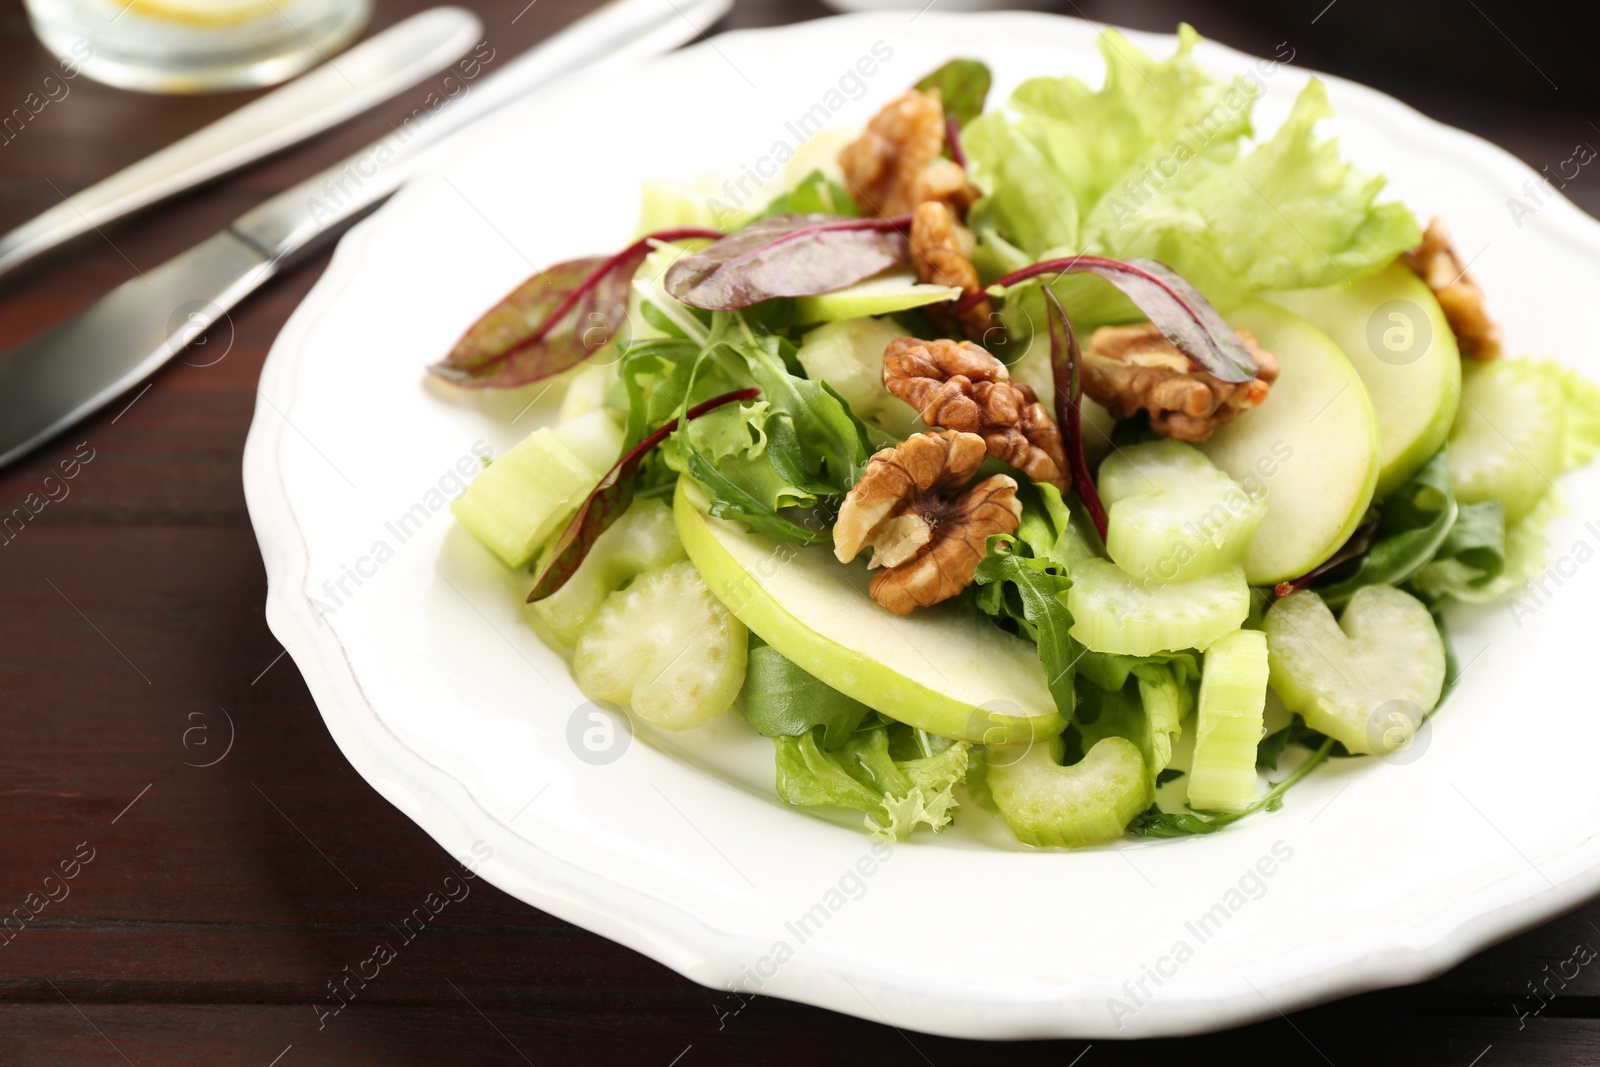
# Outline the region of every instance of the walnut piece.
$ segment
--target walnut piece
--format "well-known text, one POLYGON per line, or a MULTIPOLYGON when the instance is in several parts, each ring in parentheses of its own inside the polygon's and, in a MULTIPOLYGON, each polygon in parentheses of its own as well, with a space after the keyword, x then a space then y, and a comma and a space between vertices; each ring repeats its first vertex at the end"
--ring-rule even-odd
POLYGON ((1488 316, 1482 290, 1466 272, 1465 266, 1451 244, 1448 233, 1442 220, 1435 217, 1429 224, 1419 245, 1405 255, 1406 261, 1435 295, 1463 353, 1476 360, 1486 361, 1498 358, 1502 352, 1502 338, 1499 325, 1488 316))
POLYGON ((1037 482, 1050 483, 1065 492, 1071 484, 1060 431, 1030 386, 1012 380, 1005 365, 977 344, 942 339, 927 341, 910 336, 894 340, 884 352, 883 382, 891 394, 909 403, 929 425, 981 436, 989 454, 1006 462, 1037 482))
MULTIPOLYGON (((886 217, 909 214, 914 216, 909 238, 913 262, 919 281, 960 288, 964 297, 980 290, 978 275, 969 257, 975 240, 963 224, 968 211, 980 194, 961 165, 941 157, 947 131, 938 89, 912 90, 888 104, 870 121, 864 133, 840 152, 839 163, 861 212, 886 217)), ((991 320, 991 302, 987 298, 962 313, 942 304, 922 309, 940 331, 981 339, 991 320)))
MULTIPOLYGON (((909 240, 913 264, 920 282, 960 288, 963 298, 981 289, 976 269, 969 257, 973 240, 971 233, 957 221, 945 203, 930 199, 919 204, 915 210, 909 240)), ((986 297, 970 308, 959 312, 951 304, 930 304, 922 308, 925 315, 943 332, 961 333, 973 340, 981 340, 991 321, 992 302, 986 297)))
POLYGON ((910 213, 920 204, 932 200, 945 204, 958 219, 965 219, 967 211, 980 195, 961 166, 941 156, 946 137, 945 120, 938 88, 922 91, 913 89, 888 104, 871 120, 863 134, 840 151, 839 162, 854 199, 864 214, 888 217, 910 213))
POLYGON ((871 120, 862 135, 843 149, 838 159, 853 196, 864 213, 887 217, 909 213, 915 206, 913 190, 920 172, 941 155, 945 134, 943 111, 938 90, 920 91, 912 89, 887 105, 871 120))
POLYGON ((835 556, 842 562, 851 562, 865 546, 874 549, 869 568, 883 568, 870 582, 869 593, 875 601, 899 616, 956 596, 971 583, 991 535, 1015 532, 1022 514, 1013 478, 995 474, 964 490, 988 452, 984 439, 975 434, 947 430, 914 435, 896 447, 875 452, 861 478, 847 495, 834 528, 835 556))
POLYGON ((1142 410, 1148 412, 1152 429, 1163 436, 1196 444, 1208 440, 1216 426, 1231 422, 1239 412, 1262 404, 1280 371, 1275 356, 1259 347, 1250 331, 1236 331, 1258 367, 1256 378, 1244 383, 1228 383, 1196 368, 1151 323, 1102 327, 1094 332, 1083 351, 1082 392, 1107 408, 1116 419, 1128 419, 1142 410))

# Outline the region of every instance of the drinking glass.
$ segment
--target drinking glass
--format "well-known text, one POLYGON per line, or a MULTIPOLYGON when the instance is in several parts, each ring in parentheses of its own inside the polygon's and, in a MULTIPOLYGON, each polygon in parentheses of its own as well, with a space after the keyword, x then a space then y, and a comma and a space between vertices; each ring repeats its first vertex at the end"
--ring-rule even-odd
POLYGON ((326 59, 352 40, 370 16, 370 0, 25 0, 35 33, 52 52, 94 79, 124 88, 167 93, 198 93, 278 83, 326 59))

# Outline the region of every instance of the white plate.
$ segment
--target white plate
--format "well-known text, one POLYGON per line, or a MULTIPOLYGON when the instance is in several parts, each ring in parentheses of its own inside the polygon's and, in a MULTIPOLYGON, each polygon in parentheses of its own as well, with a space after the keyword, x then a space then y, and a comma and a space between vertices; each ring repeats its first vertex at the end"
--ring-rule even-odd
MULTIPOLYGON (((995 68, 999 101, 1025 76, 1071 71, 1099 79, 1092 25, 1047 15, 855 15, 717 38, 620 79, 570 83, 505 117, 435 180, 417 183, 349 235, 270 353, 245 458, 245 488, 269 575, 268 622, 296 660, 338 745, 372 785, 443 845, 512 895, 642 952, 709 987, 740 987, 929 1032, 975 1037, 1134 1036, 1210 1031, 1369 988, 1417 981, 1600 890, 1600 801, 1587 766, 1600 746, 1600 720, 1583 693, 1600 567, 1564 568, 1541 609, 1459 611, 1451 621, 1468 672, 1420 759, 1396 766, 1356 760, 1321 768, 1277 811, 1210 837, 1044 855, 958 832, 885 850, 850 827, 782 806, 771 790, 771 746, 731 716, 691 736, 639 736, 608 764, 583 747, 588 711, 564 664, 521 620, 527 576, 507 573, 454 524, 443 504, 475 466, 474 443, 503 451, 551 412, 543 401, 513 421, 526 396, 467 403, 428 384, 423 371, 481 311, 540 265, 620 247, 634 223, 640 179, 752 168, 818 104, 834 124, 853 124, 951 55, 978 55, 995 68), (891 51, 855 98, 829 91, 874 45, 891 51)), ((1346 156, 1392 176, 1391 192, 1425 216, 1446 215, 1506 326, 1511 347, 1561 357, 1600 377, 1593 346, 1600 288, 1600 225, 1558 198, 1516 226, 1505 204, 1534 173, 1501 150, 1359 86, 1329 79, 1346 156)), ((1562 486, 1573 513, 1552 531, 1555 555, 1600 546, 1600 479, 1586 472, 1562 486)), ((1275 129, 1306 75, 1286 66, 1267 78, 1257 128, 1275 129)), ((1222 73, 1245 70, 1251 58, 1208 44, 1202 60, 1222 73)), ((1173 39, 1132 34, 1141 47, 1165 56, 1173 39)))

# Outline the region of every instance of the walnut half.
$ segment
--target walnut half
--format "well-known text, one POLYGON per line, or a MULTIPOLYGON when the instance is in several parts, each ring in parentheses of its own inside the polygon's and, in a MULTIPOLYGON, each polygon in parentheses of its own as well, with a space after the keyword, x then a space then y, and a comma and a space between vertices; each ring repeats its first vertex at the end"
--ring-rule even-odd
POLYGON ((1239 412, 1261 405, 1281 370, 1275 356, 1259 347, 1251 332, 1239 329, 1238 336, 1257 364, 1257 376, 1245 383, 1228 383, 1197 369, 1149 322, 1134 325, 1101 327, 1093 333, 1083 351, 1082 389, 1085 395, 1105 406, 1116 419, 1131 418, 1141 410, 1148 413, 1152 430, 1165 437, 1196 444, 1208 440, 1216 426, 1231 422, 1239 412))
POLYGON ((1404 256, 1406 261, 1435 295, 1464 355, 1479 361, 1493 360, 1502 354, 1501 328, 1487 315, 1483 291, 1469 275, 1450 241, 1448 233, 1441 219, 1431 220, 1419 245, 1404 256))
POLYGON ((983 439, 975 434, 946 431, 914 434, 899 446, 874 453, 861 478, 846 497, 834 528, 835 556, 842 562, 850 562, 867 546, 874 551, 868 567, 883 568, 871 581, 869 595, 897 616, 952 598, 971 584, 977 566, 985 556, 988 536, 1014 532, 1022 515, 1013 478, 995 474, 964 490, 988 452, 983 439))
POLYGON ((1032 388, 1011 379, 1005 365, 978 344, 941 339, 928 341, 906 336, 891 343, 884 353, 883 382, 890 393, 911 405, 928 425, 976 434, 984 439, 989 454, 1024 472, 1032 481, 1052 484, 1064 492, 1071 484, 1059 428, 1038 400, 1032 388))

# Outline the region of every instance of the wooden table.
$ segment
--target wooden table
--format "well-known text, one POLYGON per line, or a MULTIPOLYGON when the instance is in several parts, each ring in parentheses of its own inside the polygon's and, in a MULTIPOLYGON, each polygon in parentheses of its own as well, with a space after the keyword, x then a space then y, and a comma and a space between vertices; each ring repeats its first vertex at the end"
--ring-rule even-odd
MULTIPOLYGON (((451 859, 356 776, 332 743, 300 677, 263 622, 264 575, 240 490, 240 456, 255 403, 254 383, 270 342, 326 264, 325 255, 272 282, 134 401, 134 395, 0 476, 0 515, 26 504, 39 512, 0 541, 0 913, 38 911, 0 935, 0 1064, 516 1064, 987 1063, 1168 1062, 1177 1053, 1280 1063, 1600 1063, 1600 967, 1585 967, 1544 1005, 1528 995, 1583 944, 1600 944, 1600 904, 1518 937, 1421 986, 1376 993, 1197 1041, 1132 1044, 1068 1042, 994 1046, 923 1036, 776 1000, 756 1000, 743 1007, 623 948, 531 909, 479 881, 338 1017, 321 1020, 314 1006, 451 868, 451 859), (90 458, 69 482, 49 478, 73 454, 90 458)), ((157 213, 92 236, 0 289, 0 344, 13 344, 218 228, 256 202, 380 135, 413 104, 408 98, 157 213)), ((1214 37, 1263 53, 1290 37, 1307 60, 1375 81, 1444 119, 1476 129, 1538 166, 1567 159, 1575 142, 1594 139, 1585 99, 1557 93, 1498 103, 1476 94, 1493 70, 1468 71, 1457 85, 1407 79, 1331 29, 1362 0, 1310 21, 1323 0, 1256 22, 1192 2, 1082 3, 1088 16, 1161 29, 1185 16, 1214 37)), ((0 230, 240 104, 241 97, 170 99, 113 91, 80 78, 0 147, 0 230)), ((511 55, 587 8, 575 0, 475 0, 494 48, 511 55)), ((8 111, 53 72, 15 0, 0 2, 0 111, 8 111)), ((732 25, 774 24, 826 13, 806 0, 741 2, 732 25)), ((1493 36, 1482 0, 1453 17, 1511 69, 1522 48, 1493 36)), ((1584 173, 1568 191, 1593 212, 1600 204, 1600 178, 1584 173)), ((381 3, 380 27, 424 6, 421 0, 381 3)))

